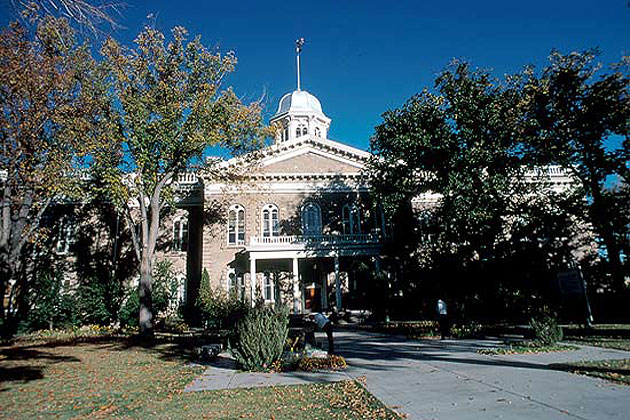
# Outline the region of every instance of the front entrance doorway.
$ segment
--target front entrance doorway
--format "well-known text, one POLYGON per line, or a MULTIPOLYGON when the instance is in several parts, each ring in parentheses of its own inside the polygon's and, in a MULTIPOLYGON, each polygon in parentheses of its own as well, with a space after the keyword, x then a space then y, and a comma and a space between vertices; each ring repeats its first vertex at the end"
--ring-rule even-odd
POLYGON ((321 285, 315 283, 311 283, 306 285, 304 289, 305 309, 310 312, 322 312, 321 297, 321 285))

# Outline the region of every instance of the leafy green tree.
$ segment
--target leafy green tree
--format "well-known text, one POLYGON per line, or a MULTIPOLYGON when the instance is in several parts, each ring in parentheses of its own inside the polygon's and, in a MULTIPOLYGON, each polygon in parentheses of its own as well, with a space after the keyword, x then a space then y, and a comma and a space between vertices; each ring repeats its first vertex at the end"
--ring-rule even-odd
POLYGON ((618 291, 625 290, 621 251, 623 233, 614 227, 622 217, 615 202, 621 195, 607 193, 607 183, 616 176, 624 176, 623 172, 628 166, 628 157, 621 151, 610 150, 607 143, 613 135, 628 139, 630 135, 630 80, 626 66, 619 66, 608 72, 600 72, 600 65, 595 61, 598 51, 564 54, 554 51, 549 58, 550 62, 540 75, 530 70, 526 85, 528 129, 525 136, 528 146, 527 152, 539 164, 558 164, 569 170, 581 187, 588 203, 588 215, 586 219, 602 242, 614 286, 618 291))
MULTIPOLYGON (((16 22, 3 30, 0 39, 0 139, 2 145, 0 155, 0 295, 4 296, 10 284, 22 295, 28 289, 27 276, 21 276, 27 269, 23 259, 25 247, 38 239, 42 217, 54 200, 69 199, 80 194, 82 178, 74 175, 82 160, 102 138, 99 120, 106 95, 99 66, 91 56, 88 45, 78 45, 73 31, 66 20, 47 17, 41 20, 34 34, 16 22)), ((0 317, 4 320, 10 313, 22 316, 26 308, 19 306, 23 299, 9 300, 10 309, 3 303, 0 317)), ((15 326, 15 322, 2 322, 6 326, 15 326)))
POLYGON ((416 253, 419 243, 429 248, 417 254, 418 258, 431 254, 455 258, 462 263, 476 259, 487 259, 495 253, 495 247, 505 235, 507 222, 520 198, 525 197, 526 187, 522 181, 523 163, 519 154, 521 114, 519 110, 522 99, 519 78, 509 78, 503 81, 495 80, 488 71, 472 70, 467 63, 455 62, 436 79, 436 94, 426 90, 410 99, 399 109, 386 112, 383 116, 383 123, 377 126, 370 145, 376 157, 371 162, 372 182, 379 197, 390 214, 397 214, 396 220, 411 220, 412 228, 404 227, 395 238, 407 237, 410 245, 403 253, 416 253), (440 192, 436 205, 409 212, 415 197, 440 192))
POLYGON ((136 37, 134 48, 128 49, 111 39, 106 40, 101 50, 108 66, 112 87, 110 120, 115 127, 110 136, 108 147, 104 147, 96 156, 96 170, 106 182, 108 192, 124 214, 131 232, 140 274, 139 300, 140 306, 139 315, 141 335, 152 337, 153 327, 152 278, 161 216, 165 208, 174 204, 176 182, 179 175, 193 167, 203 170, 205 163, 202 156, 208 146, 223 146, 236 153, 257 148, 264 133, 259 103, 244 105, 231 89, 222 88, 223 81, 236 65, 236 57, 231 52, 224 55, 208 50, 198 37, 187 42, 187 30, 176 26, 172 31, 172 40, 167 43, 163 34, 154 28, 147 27, 136 37))

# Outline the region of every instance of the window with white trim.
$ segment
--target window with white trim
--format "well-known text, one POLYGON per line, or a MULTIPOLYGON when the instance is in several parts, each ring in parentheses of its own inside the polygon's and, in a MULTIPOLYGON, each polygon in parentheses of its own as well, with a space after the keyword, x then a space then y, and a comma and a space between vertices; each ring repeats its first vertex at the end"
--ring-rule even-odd
POLYGON ((188 220, 186 216, 181 216, 173 220, 173 234, 172 243, 171 247, 172 251, 181 252, 186 252, 188 249, 188 241, 189 237, 188 230, 188 220))
POLYGON ((357 234, 361 233, 361 226, 360 213, 359 209, 355 204, 349 205, 345 204, 342 209, 343 233, 346 234, 357 234))
POLYGON ((263 285, 262 289, 263 295, 263 299, 267 302, 275 302, 275 291, 274 278, 273 273, 269 272, 265 272, 263 275, 263 285))
POLYGON ((317 137, 321 137, 321 131, 319 127, 316 127, 315 130, 315 136, 317 137))
POLYGON ((245 296, 245 285, 243 273, 236 273, 235 271, 231 271, 228 275, 228 292, 232 295, 236 296, 240 300, 244 300, 245 296))
POLYGON ((179 274, 177 277, 177 301, 178 305, 181 305, 186 303, 186 275, 184 274, 179 274))
POLYGON ((306 125, 302 124, 300 124, 296 129, 296 137, 298 137, 309 134, 308 133, 308 130, 306 125))
POLYGON ((261 223, 262 227, 262 237, 273 237, 278 236, 279 232, 279 211, 277 206, 273 204, 268 204, 263 207, 261 218, 262 217, 261 223))
POLYGON ((322 231, 321 212, 319 205, 312 203, 307 203, 302 206, 301 212, 302 226, 302 231, 303 235, 321 235, 322 231))
POLYGON ((228 213, 228 245, 244 245, 245 241, 245 212, 244 207, 238 204, 230 206, 228 213))
POLYGON ((71 245, 75 242, 76 236, 76 222, 73 217, 68 215, 64 215, 59 219, 57 233, 57 240, 55 246, 55 252, 58 254, 63 255, 68 253, 71 245))

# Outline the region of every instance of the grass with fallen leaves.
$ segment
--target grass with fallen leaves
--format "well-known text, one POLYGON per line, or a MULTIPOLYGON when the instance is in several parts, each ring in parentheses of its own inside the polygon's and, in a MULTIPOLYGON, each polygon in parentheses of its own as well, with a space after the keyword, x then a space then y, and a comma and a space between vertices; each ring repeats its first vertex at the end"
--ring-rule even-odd
POLYGON ((630 386, 630 359, 621 359, 619 360, 589 361, 585 361, 563 365, 563 369, 576 373, 601 378, 612 381, 625 384, 630 386))
POLYGON ((149 349, 131 345, 122 340, 98 343, 52 344, 22 344, 0 347, 0 417, 16 419, 49 418, 104 418, 108 417, 131 418, 200 418, 223 419, 247 418, 266 419, 326 419, 330 418, 349 419, 398 419, 396 415, 386 408, 357 382, 351 381, 327 384, 184 393, 183 388, 202 372, 203 368, 189 366, 176 345, 165 343, 149 349))
POLYGON ((516 343, 507 343, 506 347, 490 348, 477 350, 477 354, 488 355, 502 355, 525 354, 531 354, 553 352, 569 351, 579 349, 575 346, 561 344, 549 345, 543 345, 533 342, 518 342, 516 343))
POLYGON ((574 325, 562 327, 565 335, 565 340, 573 343, 621 350, 630 351, 630 324, 598 324, 588 328, 574 325))

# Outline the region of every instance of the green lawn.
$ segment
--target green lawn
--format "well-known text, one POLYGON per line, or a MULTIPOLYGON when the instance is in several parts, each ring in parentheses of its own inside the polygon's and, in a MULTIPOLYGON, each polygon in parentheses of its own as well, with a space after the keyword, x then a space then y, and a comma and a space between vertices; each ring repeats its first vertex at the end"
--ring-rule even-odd
POLYGON ((355 419, 398 419, 396 415, 387 409, 358 383, 350 381, 330 384, 184 393, 183 388, 202 372, 203 368, 187 366, 181 348, 174 344, 162 344, 150 349, 128 345, 123 341, 106 341, 99 343, 79 343, 74 345, 26 344, 0 347, 0 417, 20 419, 47 418, 103 418, 111 416, 133 418, 206 418, 219 419, 246 418, 269 419, 323 419, 332 418, 355 419))

